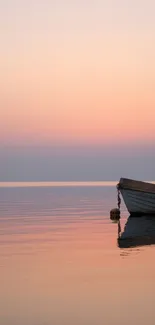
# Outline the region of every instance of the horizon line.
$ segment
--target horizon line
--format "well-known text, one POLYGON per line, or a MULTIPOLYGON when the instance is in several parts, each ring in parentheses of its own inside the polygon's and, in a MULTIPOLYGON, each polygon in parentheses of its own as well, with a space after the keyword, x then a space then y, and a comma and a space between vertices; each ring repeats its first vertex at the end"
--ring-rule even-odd
MULTIPOLYGON (((117 185, 118 181, 33 181, 15 181, 9 182, 11 181, 7 181, 3 182, 0 182, 0 188, 5 188, 30 187, 96 187, 102 187, 106 186, 110 187, 115 186, 117 185)), ((155 183, 155 181, 145 181, 143 182, 155 183)))

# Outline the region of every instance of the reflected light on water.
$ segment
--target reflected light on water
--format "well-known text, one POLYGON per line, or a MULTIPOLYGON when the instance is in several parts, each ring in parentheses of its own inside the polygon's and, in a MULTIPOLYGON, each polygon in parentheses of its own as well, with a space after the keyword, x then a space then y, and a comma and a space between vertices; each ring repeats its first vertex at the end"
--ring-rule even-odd
MULTIPOLYGON (((154 251, 154 246, 127 247, 121 248, 117 245, 118 225, 112 224, 109 218, 109 211, 116 201, 116 189, 112 187, 86 187, 72 188, 0 188, 0 195, 0 293, 0 320, 3 325, 73 325, 127 324, 153 325, 155 321, 155 315, 153 303, 155 296, 155 285, 154 276, 155 272, 154 251)), ((121 234, 123 233, 127 215, 123 212, 124 218, 121 219, 121 234)))

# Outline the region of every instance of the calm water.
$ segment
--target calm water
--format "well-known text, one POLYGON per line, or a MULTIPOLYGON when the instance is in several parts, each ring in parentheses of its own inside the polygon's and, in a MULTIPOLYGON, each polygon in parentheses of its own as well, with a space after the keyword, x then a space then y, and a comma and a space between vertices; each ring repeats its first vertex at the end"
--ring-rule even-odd
MULTIPOLYGON (((110 222, 109 217, 110 208, 116 207, 116 192, 114 184, 89 184, 72 185, 68 184, 61 186, 37 186, 26 187, 27 183, 22 187, 5 187, 1 183, 0 194, 0 324, 5 325, 99 325, 127 324, 155 325, 155 310, 154 306, 155 294, 155 245, 146 245, 142 243, 134 245, 118 245, 117 239, 118 235, 118 225, 110 222)), ((139 224, 143 225, 144 230, 155 229, 155 221, 151 220, 146 224, 146 220, 142 219, 139 224)), ((123 230, 128 214, 123 205, 121 224, 123 230)), ((135 220, 134 225, 134 239, 139 225, 135 220)), ((129 219, 128 226, 133 227, 133 221, 129 219)))

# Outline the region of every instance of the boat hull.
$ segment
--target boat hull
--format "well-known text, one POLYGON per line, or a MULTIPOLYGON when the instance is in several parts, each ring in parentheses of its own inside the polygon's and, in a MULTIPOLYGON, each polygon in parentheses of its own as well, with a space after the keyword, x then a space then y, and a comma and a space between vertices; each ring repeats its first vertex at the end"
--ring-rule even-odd
POLYGON ((131 189, 126 189, 121 188, 120 191, 126 206, 128 211, 129 212, 131 216, 136 215, 136 216, 147 215, 155 215, 155 193, 151 193, 143 191, 131 189))

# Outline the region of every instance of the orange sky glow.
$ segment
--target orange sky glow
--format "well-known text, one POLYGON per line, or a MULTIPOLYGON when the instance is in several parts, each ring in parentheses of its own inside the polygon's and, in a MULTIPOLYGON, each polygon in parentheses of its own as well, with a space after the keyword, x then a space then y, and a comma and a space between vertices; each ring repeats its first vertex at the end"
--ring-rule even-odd
POLYGON ((120 142, 126 143, 154 141, 155 101, 154 89, 155 85, 155 65, 154 61, 155 53, 155 23, 151 13, 155 6, 153 2, 137 1, 135 7, 132 0, 129 7, 120 0, 119 4, 114 1, 93 4, 76 2, 65 7, 61 1, 55 6, 48 2, 44 5, 38 4, 35 0, 33 5, 29 2, 15 0, 15 4, 10 0, 10 6, 3 6, 1 15, 3 31, 1 60, 0 103, 1 116, 0 123, 0 144, 5 145, 39 144, 43 145, 59 143, 72 144, 90 143, 99 144, 120 142))

